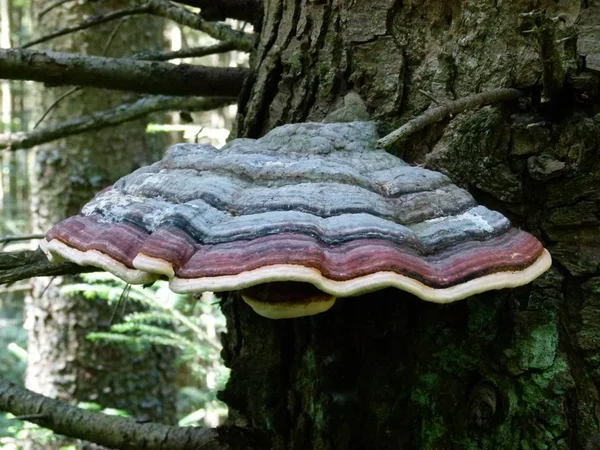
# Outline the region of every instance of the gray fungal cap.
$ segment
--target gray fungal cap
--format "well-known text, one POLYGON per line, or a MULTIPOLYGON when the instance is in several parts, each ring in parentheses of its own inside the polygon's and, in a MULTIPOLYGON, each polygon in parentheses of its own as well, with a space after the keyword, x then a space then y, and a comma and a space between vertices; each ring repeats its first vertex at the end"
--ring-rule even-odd
POLYGON ((472 197, 443 174, 410 165, 376 147, 378 136, 372 122, 306 123, 279 126, 260 139, 235 139, 219 150, 209 145, 179 144, 171 147, 161 161, 133 172, 99 194, 83 208, 81 214, 63 221, 51 230, 42 246, 49 254, 105 268, 129 282, 143 283, 162 276, 168 277, 173 291, 186 292, 242 290, 242 295, 260 314, 276 318, 315 314, 332 306, 336 297, 353 296, 391 286, 406 290, 425 300, 446 303, 484 291, 526 284, 546 270, 552 264, 548 253, 534 236, 512 227, 505 216, 476 204, 472 197), (313 285, 315 292, 300 299, 272 285, 283 281, 313 285))

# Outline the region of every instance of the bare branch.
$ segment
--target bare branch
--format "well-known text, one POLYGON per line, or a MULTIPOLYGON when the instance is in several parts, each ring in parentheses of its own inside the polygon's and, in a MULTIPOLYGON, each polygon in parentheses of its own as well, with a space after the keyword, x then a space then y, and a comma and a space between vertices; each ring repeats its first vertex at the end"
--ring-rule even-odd
POLYGON ((227 41, 210 46, 189 48, 176 51, 162 52, 145 52, 136 54, 132 56, 133 59, 142 60, 165 61, 177 59, 201 57, 214 54, 226 53, 237 49, 234 43, 227 41))
MULTIPOLYGON (((84 88, 78 86, 74 87, 63 93, 55 100, 53 102, 46 110, 34 125, 32 129, 36 129, 41 123, 48 115, 62 100, 79 91, 84 88)), ((0 138, 1 140, 1 135, 0 138)))
MULTIPOLYGON (((166 61, 171 59, 191 57, 199 57, 217 53, 222 53, 235 50, 235 46, 231 43, 227 42, 223 42, 212 46, 204 47, 198 47, 184 50, 168 52, 151 52, 141 53, 132 56, 132 59, 143 60, 166 61)), ((64 93, 52 103, 33 127, 34 130, 38 126, 57 104, 58 104, 66 97, 82 89, 82 87, 75 87, 64 93)), ((106 54, 109 47, 116 33, 124 21, 122 19, 115 27, 108 40, 105 46, 102 56, 106 54)), ((7 138, 0 135, 0 148, 4 148, 2 145, 3 142, 8 142, 7 138)))
POLYGON ((32 147, 58 139, 121 124, 138 119, 154 112, 179 110, 194 111, 206 111, 236 103, 234 98, 209 98, 155 96, 157 97, 144 97, 131 104, 124 104, 109 110, 95 112, 87 116, 60 123, 55 126, 48 127, 29 132, 0 135, 0 149, 6 148, 12 151, 32 147))
POLYGON ((17 386, 0 379, 0 410, 9 412, 16 416, 50 429, 59 434, 91 442, 114 449, 132 450, 136 449, 159 450, 201 449, 206 450, 250 450, 265 449, 270 447, 264 435, 237 427, 202 428, 198 427, 178 427, 149 422, 141 423, 132 418, 113 416, 81 409, 64 402, 52 399, 17 386))
POLYGON ((150 5, 145 5, 132 8, 124 9, 101 15, 92 17, 83 21, 76 25, 64 28, 55 32, 30 41, 21 46, 21 48, 27 48, 37 44, 42 43, 55 38, 61 36, 85 29, 104 23, 128 16, 150 12, 151 10, 150 5))
POLYGON ((504 88, 498 88, 458 99, 428 110, 424 113, 410 120, 401 127, 380 139, 377 143, 384 148, 389 148, 395 144, 405 140, 415 133, 422 130, 433 123, 438 122, 451 115, 460 113, 466 110, 500 102, 511 101, 526 94, 518 89, 504 88))
POLYGON ((41 18, 46 14, 52 10, 64 4, 75 0, 56 0, 50 4, 38 13, 38 18, 41 18))
POLYGON ((27 48, 54 38, 85 29, 124 17, 145 13, 163 17, 185 26, 201 31, 216 39, 233 43, 237 50, 250 52, 254 45, 254 38, 252 34, 232 29, 229 25, 206 21, 199 15, 164 0, 137 0, 138 6, 120 10, 87 19, 74 26, 64 28, 53 33, 41 37, 24 44, 21 48, 27 48))
POLYGON ((85 56, 76 54, 13 49, 0 49, 0 78, 38 81, 53 85, 77 85, 155 94, 193 96, 234 97, 238 95, 248 69, 240 68, 207 67, 184 64, 176 65, 164 62, 139 61, 128 58, 111 58, 95 56, 85 56))
POLYGON ((148 5, 151 9, 151 14, 157 15, 171 20, 182 25, 201 31, 218 40, 233 42, 238 50, 249 52, 253 49, 255 39, 253 35, 242 31, 233 30, 230 26, 224 24, 206 21, 200 16, 186 9, 173 4, 165 0, 148 0, 148 5))
POLYGON ((0 285, 41 276, 50 276, 73 275, 81 273, 102 271, 102 269, 90 266, 80 266, 71 262, 53 263, 48 260, 42 251, 38 249, 34 251, 6 252, 0 252, 0 285))
MULTIPOLYGON (((64 93, 50 105, 42 115, 40 119, 37 121, 33 127, 33 129, 36 129, 49 113, 63 100, 67 97, 73 94, 82 89, 82 87, 75 87, 64 93)), ((124 18, 122 18, 113 29, 105 45, 101 56, 106 56, 107 52, 111 45, 117 33, 121 26, 124 22, 124 18)))
POLYGON ((201 8, 201 15, 205 20, 214 21, 222 21, 228 18, 234 19, 251 23, 255 26, 259 26, 262 20, 263 11, 262 4, 259 0, 177 0, 177 2, 186 5, 201 8))
POLYGON ((42 239, 45 235, 43 234, 38 233, 34 234, 12 235, 5 236, 1 236, 0 239, 0 244, 5 244, 11 242, 29 240, 42 239))

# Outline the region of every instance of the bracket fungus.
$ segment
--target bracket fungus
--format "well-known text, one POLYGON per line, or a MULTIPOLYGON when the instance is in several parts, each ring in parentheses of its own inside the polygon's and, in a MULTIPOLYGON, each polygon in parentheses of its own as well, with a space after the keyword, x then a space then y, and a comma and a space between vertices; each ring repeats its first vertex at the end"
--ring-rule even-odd
POLYGON ((377 133, 372 122, 304 123, 280 126, 259 139, 235 139, 219 150, 209 145, 179 144, 171 147, 161 161, 133 172, 98 194, 78 214, 52 227, 41 247, 52 258, 63 258, 79 264, 101 267, 129 283, 140 284, 167 277, 174 292, 238 291, 257 313, 270 318, 286 318, 317 314, 330 308, 338 297, 354 296, 389 287, 400 288, 428 301, 446 304, 481 292, 527 284, 551 266, 551 256, 534 236, 513 227, 503 215, 476 204, 472 197, 443 174, 410 165, 377 147, 377 133))

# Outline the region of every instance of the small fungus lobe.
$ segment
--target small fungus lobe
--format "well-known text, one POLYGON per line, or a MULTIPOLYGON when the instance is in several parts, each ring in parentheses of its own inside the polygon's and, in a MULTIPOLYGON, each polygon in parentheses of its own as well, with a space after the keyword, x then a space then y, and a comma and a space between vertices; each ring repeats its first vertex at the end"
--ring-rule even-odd
POLYGON ((534 236, 513 227, 503 215, 476 204, 469 193, 453 184, 446 175, 410 165, 377 147, 378 137, 372 122, 304 123, 280 126, 258 140, 236 138, 221 149, 199 144, 179 144, 171 147, 161 161, 127 175, 87 203, 80 214, 64 220, 50 230, 40 247, 52 258, 103 268, 129 283, 144 284, 166 276, 174 292, 239 291, 244 299, 257 313, 274 319, 318 314, 332 307, 337 297, 355 296, 389 287, 405 290, 429 302, 448 303, 489 290, 520 286, 532 281, 551 266, 551 256, 534 236))

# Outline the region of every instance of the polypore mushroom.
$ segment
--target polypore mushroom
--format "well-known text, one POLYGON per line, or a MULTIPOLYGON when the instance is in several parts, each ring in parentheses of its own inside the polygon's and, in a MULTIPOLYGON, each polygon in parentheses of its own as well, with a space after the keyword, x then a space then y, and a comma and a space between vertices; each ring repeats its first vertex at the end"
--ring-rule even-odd
POLYGON ((101 267, 130 283, 148 283, 160 277, 168 277, 173 292, 238 291, 256 312, 270 318, 299 317, 329 310, 337 297, 355 296, 389 287, 402 289, 430 302, 449 303, 481 292, 526 284, 549 268, 552 258, 535 237, 512 226, 503 215, 476 204, 472 197, 443 174, 410 165, 376 147, 378 137, 372 122, 304 123, 277 127, 259 140, 235 139, 220 150, 208 145, 180 144, 171 147, 161 161, 124 177, 92 199, 79 214, 60 223, 49 231, 41 247, 52 257, 65 258, 79 264, 101 267))

